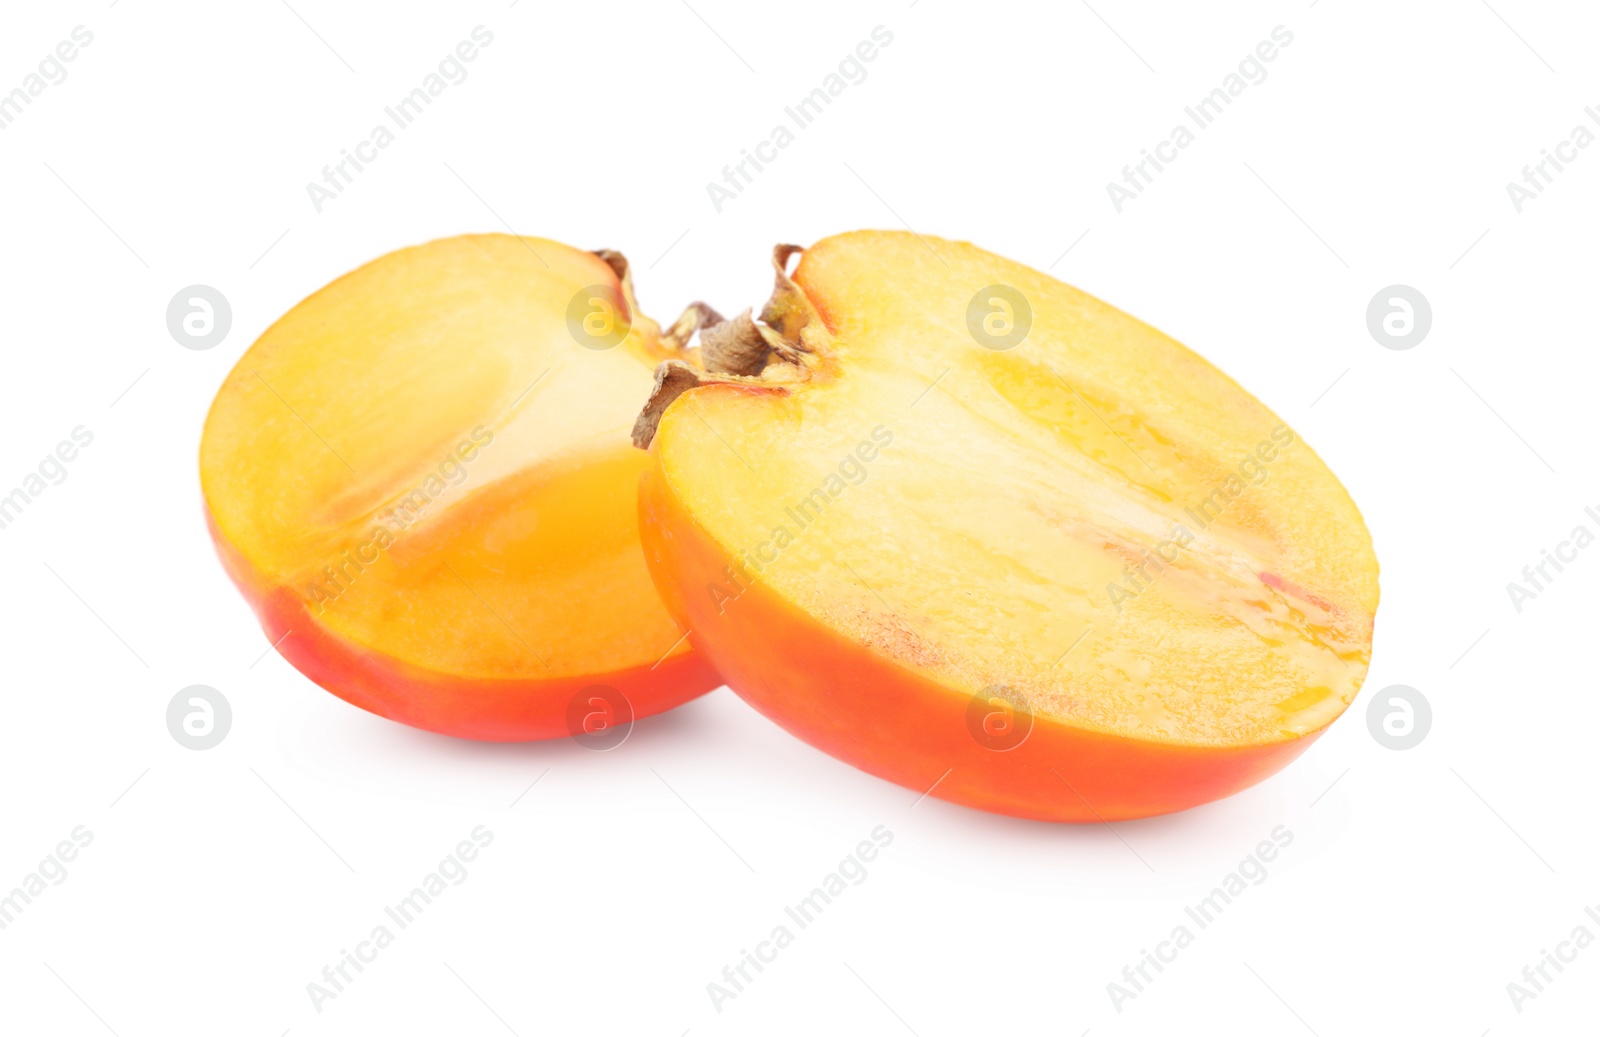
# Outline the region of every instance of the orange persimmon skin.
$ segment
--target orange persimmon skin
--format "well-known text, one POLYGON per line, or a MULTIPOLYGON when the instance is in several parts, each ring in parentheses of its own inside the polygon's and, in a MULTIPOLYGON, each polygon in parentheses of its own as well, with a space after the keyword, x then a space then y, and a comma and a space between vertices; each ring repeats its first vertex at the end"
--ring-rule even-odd
POLYGON ((239 552, 222 536, 208 510, 207 527, 226 571, 257 615, 263 629, 285 659, 319 686, 361 709, 426 731, 473 740, 509 742, 564 738, 574 734, 567 715, 570 702, 583 690, 599 684, 619 691, 628 699, 635 720, 671 709, 722 683, 700 653, 692 651, 667 658, 652 667, 637 667, 615 672, 544 680, 466 678, 413 666, 361 647, 329 631, 300 597, 285 588, 264 588, 251 575, 239 552))
POLYGON ((1274 744, 1232 748, 1204 748, 1134 740, 1076 728, 1038 716, 1024 742, 1004 752, 985 747, 968 731, 969 696, 942 686, 829 629, 755 581, 719 603, 712 587, 728 588, 737 564, 695 521, 672 490, 654 449, 640 484, 640 525, 647 565, 677 623, 696 633, 697 647, 737 694, 789 732, 855 767, 915 791, 985 811, 1038 820, 1081 823, 1133 819, 1182 810, 1239 792, 1283 768, 1309 746, 1323 730, 1274 744))

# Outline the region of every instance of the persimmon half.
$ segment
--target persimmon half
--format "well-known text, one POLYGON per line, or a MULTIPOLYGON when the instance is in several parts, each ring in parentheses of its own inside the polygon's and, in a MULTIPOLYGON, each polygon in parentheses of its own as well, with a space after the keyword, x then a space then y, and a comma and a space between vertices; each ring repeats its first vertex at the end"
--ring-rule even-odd
POLYGON ((206 422, 200 452, 201 482, 209 526, 224 564, 283 657, 324 688, 366 710, 427 730, 483 740, 527 740, 595 733, 677 705, 721 683, 688 636, 663 608, 646 569, 637 526, 636 485, 646 460, 629 444, 628 431, 657 361, 672 354, 673 336, 692 332, 693 315, 667 331, 637 312, 624 260, 544 240, 493 234, 456 237, 390 253, 327 285, 285 314, 245 353, 219 390, 206 422))
POLYGON ((1176 811, 1232 794, 1272 774, 1302 752, 1355 698, 1367 670, 1378 592, 1378 566, 1360 513, 1340 483, 1299 435, 1236 383, 1165 334, 1051 277, 969 245, 893 231, 832 236, 805 251, 791 279, 785 272, 793 247, 776 251, 777 290, 761 315, 702 332, 702 348, 665 363, 635 433, 650 455, 639 497, 647 561, 669 607, 733 690, 791 732, 842 760, 922 794, 1013 816, 1075 822, 1112 821, 1176 811))

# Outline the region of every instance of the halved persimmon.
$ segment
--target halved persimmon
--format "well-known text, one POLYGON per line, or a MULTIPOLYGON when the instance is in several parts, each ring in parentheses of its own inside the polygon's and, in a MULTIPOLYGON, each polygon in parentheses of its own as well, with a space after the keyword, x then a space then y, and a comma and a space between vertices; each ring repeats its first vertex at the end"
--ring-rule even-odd
POLYGON ((630 446, 627 433, 656 361, 672 354, 673 336, 692 333, 692 320, 667 332, 636 311, 624 260, 543 240, 494 234, 455 237, 391 253, 329 284, 286 313, 247 351, 222 386, 208 416, 199 455, 208 523, 224 563, 282 655, 319 685, 366 710, 421 728, 480 740, 528 740, 594 732, 672 707, 720 682, 662 606, 645 567, 637 526, 636 485, 646 459, 630 446))
POLYGON ((733 689, 792 733, 864 770, 933 796, 1000 813, 1064 821, 1119 820, 1178 810, 1234 793, 1276 771, 1302 751, 1355 697, 1367 669, 1378 591, 1378 566, 1357 507, 1310 447, 1243 388, 1166 335, 1068 285, 969 245, 892 231, 833 236, 806 250, 791 279, 784 272, 792 247, 777 250, 778 288, 759 325, 746 318, 702 334, 703 350, 663 364, 636 438, 650 447, 639 500, 647 558, 667 604, 733 689))

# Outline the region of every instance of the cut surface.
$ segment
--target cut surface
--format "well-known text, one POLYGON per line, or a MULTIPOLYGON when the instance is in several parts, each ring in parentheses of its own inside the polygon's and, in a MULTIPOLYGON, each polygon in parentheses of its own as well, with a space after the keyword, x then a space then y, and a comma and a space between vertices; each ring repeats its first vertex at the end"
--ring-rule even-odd
POLYGON ((828 340, 804 384, 777 390, 713 384, 689 391, 666 411, 652 450, 662 493, 729 559, 724 578, 676 589, 710 627, 739 607, 742 588, 753 584, 838 638, 956 694, 1009 688, 1034 716, 1078 730, 1141 742, 1199 748, 1267 747, 1321 730, 1351 703, 1365 675, 1378 593, 1376 562, 1360 515, 1341 485, 1300 438, 1237 384, 1172 339, 1070 286, 969 245, 886 231, 831 237, 806 251, 793 277, 825 322, 828 340), (969 311, 992 316, 991 333, 1023 320, 996 284, 1019 292, 1032 316, 1025 339, 1010 349, 969 328, 969 311))
MULTIPOLYGON (((325 287, 288 312, 252 346, 221 388, 208 418, 201 450, 202 485, 210 520, 231 572, 255 602, 289 625, 296 610, 330 643, 432 681, 501 681, 504 695, 528 695, 542 686, 635 672, 677 673, 693 651, 650 583, 639 544, 635 489, 645 459, 627 442, 631 423, 663 351, 655 324, 635 313, 626 339, 609 349, 583 348, 569 330, 569 306, 584 287, 601 286, 623 301, 618 275, 601 257, 546 240, 474 234, 391 253, 325 287)), ((716 683, 698 664, 696 693, 716 683)))

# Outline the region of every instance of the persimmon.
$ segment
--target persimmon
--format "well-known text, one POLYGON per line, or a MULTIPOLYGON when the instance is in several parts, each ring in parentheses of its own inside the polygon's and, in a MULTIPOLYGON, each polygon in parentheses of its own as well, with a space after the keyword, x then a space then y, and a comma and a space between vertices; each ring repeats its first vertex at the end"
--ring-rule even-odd
POLYGON ((1229 795, 1269 776, 1302 752, 1354 699, 1367 671, 1378 592, 1378 565, 1357 506, 1308 444, 1234 381, 1165 334, 1054 278, 969 245, 898 232, 857 232, 828 238, 806 250, 790 278, 791 246, 776 250, 777 289, 762 313, 702 331, 701 347, 663 363, 635 435, 650 457, 640 484, 640 525, 650 568, 669 608, 734 691, 795 735, 861 769, 931 796, 1007 815, 1074 822, 1112 821, 1176 811, 1229 795))
POLYGON ((663 607, 646 570, 637 526, 636 485, 646 459, 629 445, 628 430, 656 365, 699 320, 695 310, 667 331, 637 311, 625 260, 544 240, 493 234, 450 238, 388 254, 329 284, 290 310, 251 346, 221 386, 206 422, 199 456, 207 520, 223 562, 281 654, 316 683, 359 707, 423 729, 484 740, 526 740, 597 732, 680 704, 721 682, 663 607))

